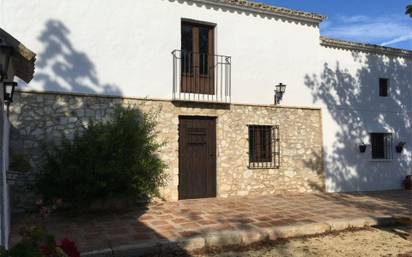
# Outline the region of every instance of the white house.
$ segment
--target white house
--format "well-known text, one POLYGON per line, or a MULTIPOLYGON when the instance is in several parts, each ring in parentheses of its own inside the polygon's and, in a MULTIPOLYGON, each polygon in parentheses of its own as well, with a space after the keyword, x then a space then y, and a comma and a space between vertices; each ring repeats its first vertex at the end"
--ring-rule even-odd
POLYGON ((163 154, 172 178, 164 193, 170 199, 274 193, 281 191, 366 191, 400 189, 405 176, 411 173, 410 167, 412 146, 410 117, 412 109, 411 51, 357 43, 321 37, 318 25, 326 18, 322 15, 239 0, 86 0, 59 1, 55 0, 0 0, 0 25, 31 46, 39 54, 34 81, 28 86, 22 84, 13 119, 18 132, 15 136, 16 146, 36 153, 36 139, 51 135, 60 121, 70 131, 70 117, 75 122, 85 116, 101 117, 104 113, 101 106, 115 100, 138 103, 143 110, 162 107, 161 135, 169 141, 163 154), (47 107, 57 108, 52 101, 72 115, 56 122, 57 112, 42 110, 32 116, 34 125, 24 134, 23 129, 30 117, 24 109, 47 107), (280 82, 287 86, 279 105, 274 105, 274 89, 280 82), (401 153, 396 152, 397 146, 403 142, 407 143, 401 153), (45 116, 54 116, 54 120, 40 122, 45 116), (359 150, 362 144, 366 145, 365 153, 359 150), (151 103, 141 103, 145 99, 151 103))

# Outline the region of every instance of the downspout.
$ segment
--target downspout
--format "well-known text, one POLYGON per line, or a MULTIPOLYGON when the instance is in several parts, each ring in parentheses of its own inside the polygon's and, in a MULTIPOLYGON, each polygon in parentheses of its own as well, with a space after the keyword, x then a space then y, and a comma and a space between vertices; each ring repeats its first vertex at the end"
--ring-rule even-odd
POLYGON ((6 0, 0 0, 0 27, 4 27, 4 2, 6 0))
MULTIPOLYGON (((2 116, 3 122, 1 132, 2 143, 1 141, 2 149, 2 171, 0 175, 1 186, 0 195, 1 202, 0 206, 1 214, 1 219, 0 228, 1 234, 0 241, 1 245, 7 249, 8 249, 8 247, 6 237, 6 212, 7 210, 5 206, 6 202, 5 196, 6 196, 5 192, 7 189, 7 181, 5 182, 6 179, 7 167, 6 159, 4 158, 7 149, 5 149, 4 141, 5 129, 6 123, 4 115, 4 108, 2 108, 2 116)), ((4 107, 3 103, 2 104, 4 107)))
POLYGON ((3 89, 4 91, 1 81, 0 82, 1 85, 0 90, 0 111, 1 116, 0 137, 0 181, 0 234, 0 244, 5 247, 8 248, 5 244, 5 212, 4 203, 5 205, 4 198, 4 185, 3 181, 4 177, 3 174, 7 171, 3 170, 7 167, 5 167, 4 150, 4 128, 5 124, 4 113, 4 104, 2 96, 3 96, 3 89))
MULTIPOLYGON (((7 170, 7 163, 6 151, 9 151, 5 147, 5 129, 7 117, 5 113, 5 105, 3 97, 4 92, 3 82, 5 79, 4 77, 0 82, 0 117, 1 121, 0 132, 0 245, 8 249, 7 241, 6 236, 6 210, 5 203, 6 203, 5 199, 7 187, 6 174, 7 170)), ((4 1, 0 0, 0 14, 3 18, 3 5, 4 1)), ((13 74, 8 73, 11 70, 6 70, 7 77, 11 77, 9 76, 13 74)), ((4 56, 0 56, 0 58, 4 58, 4 56)))

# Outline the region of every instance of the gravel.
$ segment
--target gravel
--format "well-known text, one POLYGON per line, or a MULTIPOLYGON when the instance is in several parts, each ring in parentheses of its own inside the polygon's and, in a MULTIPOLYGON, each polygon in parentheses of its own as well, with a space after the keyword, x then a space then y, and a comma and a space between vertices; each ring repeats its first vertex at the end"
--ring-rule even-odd
POLYGON ((257 249, 249 249, 245 251, 229 251, 221 253, 194 255, 197 257, 271 257, 276 256, 287 257, 291 256, 296 257, 308 257, 323 256, 327 257, 350 256, 356 257, 371 256, 398 256, 398 254, 412 253, 412 241, 407 239, 405 235, 399 233, 392 229, 381 229, 372 228, 364 230, 349 231, 333 234, 323 236, 295 239, 276 244, 260 247, 257 249))

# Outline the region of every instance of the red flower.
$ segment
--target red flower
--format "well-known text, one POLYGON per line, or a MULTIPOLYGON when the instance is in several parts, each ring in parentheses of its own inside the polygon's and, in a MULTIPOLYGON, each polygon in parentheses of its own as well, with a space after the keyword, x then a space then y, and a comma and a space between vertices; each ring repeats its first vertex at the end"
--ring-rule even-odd
POLYGON ((58 246, 70 257, 80 257, 80 252, 79 252, 77 247, 74 241, 70 240, 66 238, 62 239, 64 240, 61 240, 58 246))

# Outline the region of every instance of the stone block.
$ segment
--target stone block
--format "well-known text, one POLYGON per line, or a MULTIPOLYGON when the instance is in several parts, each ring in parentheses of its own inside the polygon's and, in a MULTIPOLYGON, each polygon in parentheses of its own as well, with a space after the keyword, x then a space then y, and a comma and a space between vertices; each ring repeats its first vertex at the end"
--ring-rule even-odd
POLYGON ((296 224, 286 225, 282 226, 278 226, 267 229, 265 230, 268 232, 270 241, 271 240, 275 240, 281 238, 287 238, 303 236, 321 234, 330 231, 330 227, 328 224, 322 223, 318 223, 300 224, 296 224))
POLYGON ((344 230, 350 228, 362 228, 368 226, 383 226, 390 225, 394 224, 394 220, 391 216, 385 217, 372 217, 364 216, 366 217, 348 218, 334 219, 325 221, 331 228, 331 230, 336 231, 344 230))
POLYGON ((324 222, 330 226, 331 231, 339 231, 344 230, 348 228, 349 228, 349 221, 346 219, 330 219, 332 220, 327 220, 324 222))
POLYGON ((205 239, 206 247, 221 247, 240 244, 242 241, 239 231, 223 231, 221 232, 213 233, 205 235, 205 239))
POLYGON ((245 245, 249 245, 258 242, 264 241, 268 239, 269 237, 268 233, 263 230, 255 229, 251 229, 249 230, 245 230, 239 231, 240 237, 241 235, 242 244, 245 245))
POLYGON ((198 237, 194 237, 182 239, 177 241, 177 243, 178 247, 184 250, 189 251, 193 251, 197 250, 204 249, 206 245, 205 238, 204 238, 200 236, 196 236, 198 237))

